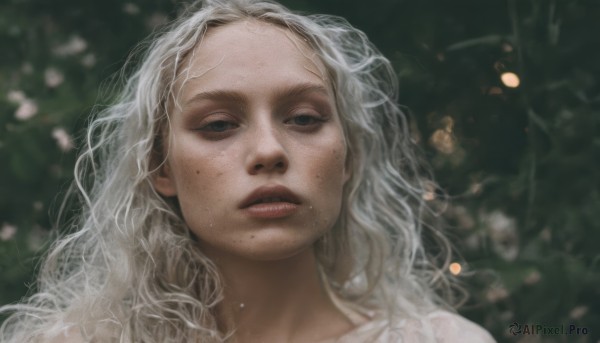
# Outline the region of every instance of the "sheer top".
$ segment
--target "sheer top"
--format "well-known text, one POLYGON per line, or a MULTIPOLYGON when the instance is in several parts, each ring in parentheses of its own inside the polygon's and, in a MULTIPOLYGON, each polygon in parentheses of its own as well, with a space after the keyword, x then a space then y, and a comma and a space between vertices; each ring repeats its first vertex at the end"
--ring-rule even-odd
POLYGON ((325 341, 320 343, 450 343, 492 343, 496 342, 486 330, 477 324, 457 314, 439 309, 419 318, 400 318, 392 323, 383 315, 374 311, 366 311, 344 302, 332 293, 330 293, 333 303, 355 324, 355 328, 338 338, 325 341))

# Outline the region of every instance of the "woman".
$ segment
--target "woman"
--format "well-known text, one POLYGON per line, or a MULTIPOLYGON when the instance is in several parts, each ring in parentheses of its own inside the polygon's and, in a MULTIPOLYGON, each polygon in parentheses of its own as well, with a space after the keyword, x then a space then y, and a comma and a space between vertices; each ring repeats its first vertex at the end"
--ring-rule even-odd
POLYGON ((86 149, 77 162, 75 182, 85 206, 74 232, 57 241, 43 264, 37 292, 27 303, 4 308, 17 311, 2 326, 3 341, 26 342, 403 342, 493 342, 485 330, 459 316, 441 308, 446 305, 436 292, 448 283, 441 267, 435 265, 421 243, 423 231, 438 232, 422 224, 428 210, 422 199, 431 183, 421 176, 409 140, 405 119, 395 103, 397 81, 388 61, 377 52, 362 33, 337 17, 296 15, 276 3, 260 1, 208 1, 200 8, 192 8, 153 40, 138 70, 131 76, 118 102, 98 115, 90 124, 86 149))

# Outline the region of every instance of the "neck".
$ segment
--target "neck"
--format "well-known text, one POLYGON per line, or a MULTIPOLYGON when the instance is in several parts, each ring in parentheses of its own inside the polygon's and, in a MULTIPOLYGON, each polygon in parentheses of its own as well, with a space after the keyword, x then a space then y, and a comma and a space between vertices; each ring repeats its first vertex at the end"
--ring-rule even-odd
POLYGON ((353 325, 347 317, 334 305, 322 284, 313 250, 307 250, 288 258, 272 261, 255 261, 236 256, 211 256, 222 274, 224 285, 224 299, 217 308, 217 320, 222 329, 235 329, 233 342, 313 342, 338 336, 352 329, 353 325))

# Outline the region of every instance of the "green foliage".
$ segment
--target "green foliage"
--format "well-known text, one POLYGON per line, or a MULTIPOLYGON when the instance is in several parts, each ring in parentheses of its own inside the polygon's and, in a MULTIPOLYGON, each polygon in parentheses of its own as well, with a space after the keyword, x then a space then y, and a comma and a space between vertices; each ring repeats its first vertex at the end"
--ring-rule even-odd
MULTIPOLYGON (((396 67, 400 83, 400 102, 408 107, 414 123, 413 133, 435 170, 439 182, 452 198, 446 214, 450 227, 448 231, 461 254, 462 279, 472 296, 461 312, 490 330, 499 341, 517 341, 523 337, 509 335, 510 323, 557 325, 575 324, 590 329, 588 336, 537 336, 540 341, 596 342, 600 337, 600 256, 597 245, 600 240, 600 225, 597 219, 600 208, 600 100, 598 39, 600 8, 597 2, 572 0, 444 1, 288 1, 283 3, 296 10, 341 15, 366 32, 396 67), (507 87, 500 78, 506 72, 513 72, 521 79, 518 88, 507 87)), ((0 3, 0 44, 4 47, 0 60, 0 202, 0 304, 14 302, 26 293, 36 261, 49 240, 54 214, 48 215, 57 194, 64 192, 70 180, 76 151, 88 115, 95 103, 104 104, 109 94, 98 94, 99 86, 122 65, 130 49, 158 25, 174 15, 180 6, 166 0, 149 2, 12 0, 0 3)))

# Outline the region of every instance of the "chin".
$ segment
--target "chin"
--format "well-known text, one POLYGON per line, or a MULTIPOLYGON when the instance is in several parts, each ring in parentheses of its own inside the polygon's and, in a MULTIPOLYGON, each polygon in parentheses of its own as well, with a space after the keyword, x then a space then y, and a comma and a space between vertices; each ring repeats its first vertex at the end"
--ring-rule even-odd
POLYGON ((298 248, 279 247, 275 248, 271 247, 266 249, 254 250, 247 253, 244 257, 250 260, 267 262, 270 261, 278 261, 288 259, 301 254, 308 251, 312 250, 313 246, 314 245, 311 245, 298 248))
POLYGON ((315 242, 321 235, 299 237, 291 234, 285 230, 262 230, 259 232, 250 233, 245 237, 237 240, 224 246, 218 247, 214 247, 208 249, 216 255, 224 254, 238 256, 236 257, 254 261, 274 261, 286 259, 311 251, 315 242))
POLYGON ((260 261, 274 261, 286 259, 308 252, 311 252, 314 246, 314 243, 318 237, 312 237, 308 239, 302 239, 300 240, 296 237, 293 238, 282 235, 278 237, 258 237, 261 235, 257 235, 254 239, 256 241, 248 247, 247 255, 249 259, 260 261))

